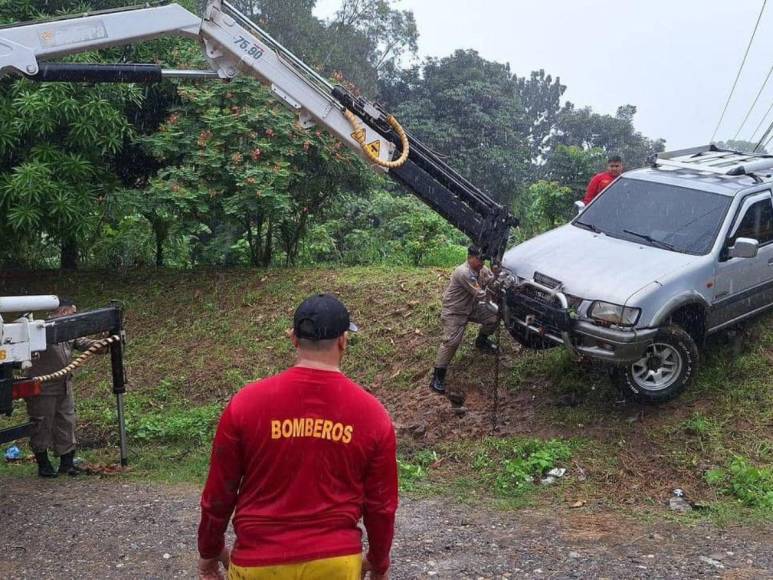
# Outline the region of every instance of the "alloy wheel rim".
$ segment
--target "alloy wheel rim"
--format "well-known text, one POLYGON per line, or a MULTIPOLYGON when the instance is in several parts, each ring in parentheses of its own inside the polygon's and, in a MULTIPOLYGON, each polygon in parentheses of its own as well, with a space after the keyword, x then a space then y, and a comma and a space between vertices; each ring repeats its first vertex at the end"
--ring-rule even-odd
POLYGON ((677 380, 682 370, 683 360, 678 350, 671 345, 664 343, 655 343, 650 345, 642 358, 632 364, 631 369, 633 379, 636 385, 643 389, 650 391, 661 391, 673 385, 677 380))

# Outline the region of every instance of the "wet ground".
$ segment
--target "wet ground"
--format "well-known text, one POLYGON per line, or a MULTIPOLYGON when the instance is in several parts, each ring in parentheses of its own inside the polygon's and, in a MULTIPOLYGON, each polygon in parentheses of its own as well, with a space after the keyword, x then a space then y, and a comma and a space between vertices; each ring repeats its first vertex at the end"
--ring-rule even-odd
MULTIPOLYGON (((721 529, 707 523, 689 524, 657 518, 651 521, 593 507, 528 510, 501 512, 433 500, 404 498, 400 506, 393 556, 392 579, 435 578, 773 578, 773 526, 721 529)), ((195 578, 198 489, 129 483, 117 478, 80 477, 48 481, 0 477, 0 578, 16 579, 119 578, 143 579, 195 578)))

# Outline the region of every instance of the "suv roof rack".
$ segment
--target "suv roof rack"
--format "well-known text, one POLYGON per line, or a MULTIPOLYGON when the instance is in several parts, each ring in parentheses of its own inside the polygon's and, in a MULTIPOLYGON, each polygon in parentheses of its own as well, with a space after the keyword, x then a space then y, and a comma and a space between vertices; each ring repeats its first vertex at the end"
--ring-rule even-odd
POLYGON ((759 179, 754 173, 760 171, 773 168, 773 155, 758 153, 747 153, 726 149, 720 149, 715 144, 679 150, 656 154, 649 158, 649 162, 652 167, 670 167, 690 170, 696 172, 705 172, 718 175, 735 176, 749 175, 759 179))

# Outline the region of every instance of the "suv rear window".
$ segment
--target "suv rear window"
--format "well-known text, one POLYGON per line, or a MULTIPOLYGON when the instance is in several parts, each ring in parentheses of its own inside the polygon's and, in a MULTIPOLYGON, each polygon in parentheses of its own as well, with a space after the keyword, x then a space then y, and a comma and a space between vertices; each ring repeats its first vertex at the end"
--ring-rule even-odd
POLYGON ((602 232, 610 236, 682 253, 704 255, 710 251, 732 200, 731 197, 699 190, 622 177, 609 187, 573 222, 575 226, 602 232))

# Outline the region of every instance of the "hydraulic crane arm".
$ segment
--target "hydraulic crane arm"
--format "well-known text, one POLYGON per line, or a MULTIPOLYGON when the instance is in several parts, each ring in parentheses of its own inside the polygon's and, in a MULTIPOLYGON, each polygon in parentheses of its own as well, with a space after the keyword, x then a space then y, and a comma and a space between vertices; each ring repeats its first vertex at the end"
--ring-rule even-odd
POLYGON ((299 114, 299 122, 305 129, 317 124, 323 126, 372 165, 404 185, 426 204, 467 235, 493 259, 499 262, 505 250, 511 228, 518 222, 506 209, 451 168, 429 149, 402 129, 395 119, 380 107, 331 83, 282 46, 226 0, 208 0, 202 19, 177 4, 138 7, 91 13, 78 17, 15 25, 0 29, 0 75, 11 70, 38 81, 156 82, 165 77, 218 77, 227 81, 242 73, 256 78, 270 87, 273 93, 299 114), (122 45, 172 35, 197 38, 213 71, 165 71, 155 65, 86 65, 47 63, 49 59, 96 49, 122 45))

